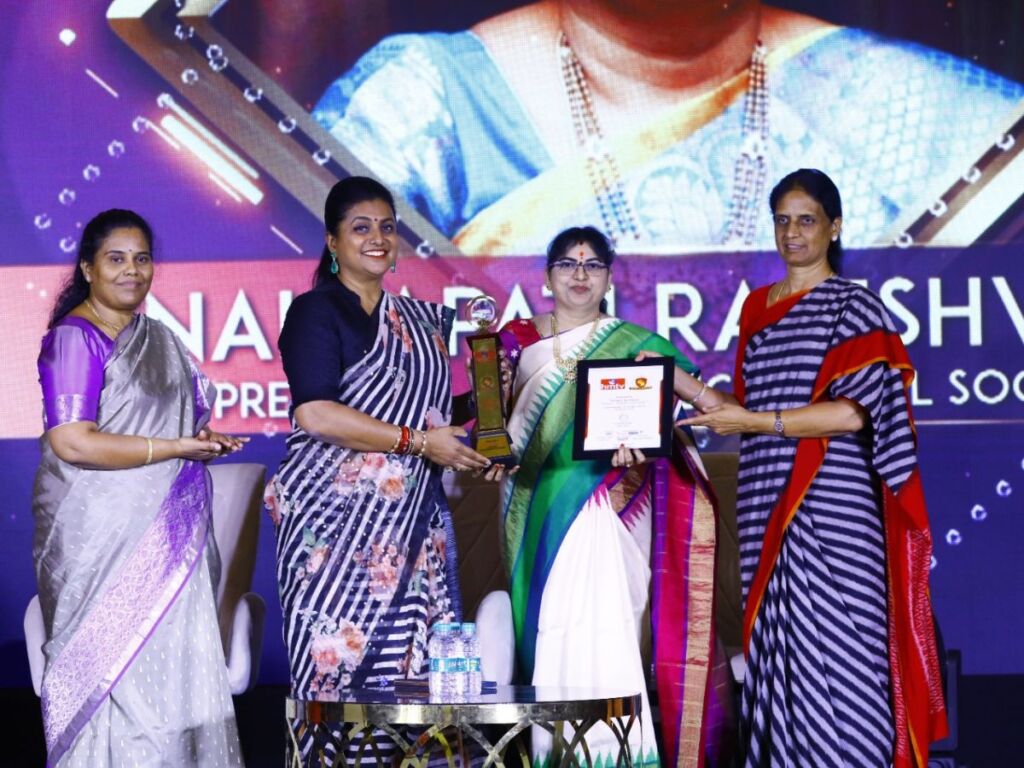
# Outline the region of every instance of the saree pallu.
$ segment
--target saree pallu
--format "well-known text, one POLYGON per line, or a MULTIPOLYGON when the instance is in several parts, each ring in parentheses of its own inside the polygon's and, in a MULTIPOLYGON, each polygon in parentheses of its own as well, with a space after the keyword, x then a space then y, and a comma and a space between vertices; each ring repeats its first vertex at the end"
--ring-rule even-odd
MULTIPOLYGON (((287 454, 267 490, 266 501, 277 531, 277 571, 294 697, 336 701, 348 689, 389 684, 393 679, 422 677, 426 671, 427 629, 436 621, 460 618, 453 530, 441 482, 441 467, 421 457, 357 451, 317 440, 293 422, 287 454)), ((450 326, 451 309, 385 293, 381 301, 379 330, 368 355, 341 375, 339 402, 381 420, 421 430, 449 423, 451 411, 450 372, 445 337, 450 326)), ((312 740, 301 729, 297 737, 303 756, 308 755, 312 740)))
POLYGON ((916 460, 916 444, 907 391, 913 373, 906 352, 882 303, 873 293, 834 276, 809 291, 766 308, 767 287, 753 292, 743 308, 736 378, 738 399, 754 412, 787 409, 843 398, 861 405, 871 425, 858 433, 829 438, 788 439, 772 435, 742 436, 737 507, 742 580, 746 604, 743 634, 749 661, 743 694, 743 718, 748 727, 748 766, 925 766, 930 742, 945 735, 945 715, 927 587, 931 542, 916 460))
MULTIPOLYGON (((36 527, 34 554, 47 639, 41 695, 49 765, 71 766, 124 765, 213 766, 242 765, 215 606, 217 554, 210 530, 210 481, 204 464, 176 459, 125 470, 93 470, 76 467, 57 458, 44 434, 33 504, 36 527)), ((105 369, 97 420, 100 431, 172 439, 193 435, 207 421, 213 389, 196 369, 180 341, 161 323, 139 315, 118 337, 105 369)))
MULTIPOLYGON (((575 391, 554 363, 551 338, 531 342, 521 350, 512 345, 510 358, 518 360, 515 383, 516 401, 508 426, 521 470, 504 484, 503 527, 504 556, 509 571, 520 676, 536 685, 606 688, 643 694, 643 724, 630 735, 633 764, 703 766, 706 752, 714 758, 722 729, 720 705, 712 689, 713 593, 716 524, 713 506, 697 453, 680 432, 671 458, 628 469, 612 469, 608 461, 572 461, 575 391), (661 760, 653 726, 645 671, 648 646, 653 643, 654 674, 661 713, 661 760)), ((666 341, 638 326, 606 318, 588 345, 584 326, 561 335, 566 353, 591 359, 633 359, 642 348, 672 357, 688 372, 696 369, 666 341)), ((588 733, 587 743, 595 764, 614 763, 619 745, 603 724, 588 733)), ((550 737, 534 728, 534 765, 544 765, 549 757, 550 737)))

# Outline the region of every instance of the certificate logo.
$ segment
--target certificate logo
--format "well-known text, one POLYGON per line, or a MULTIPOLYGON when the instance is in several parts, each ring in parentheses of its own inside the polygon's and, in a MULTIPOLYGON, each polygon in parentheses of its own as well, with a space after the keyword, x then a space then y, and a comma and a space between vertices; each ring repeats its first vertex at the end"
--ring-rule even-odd
POLYGON ((631 389, 636 390, 646 390, 651 388, 646 377, 637 377, 634 381, 634 386, 631 387, 631 389))
POLYGON ((609 378, 600 380, 600 386, 602 390, 622 390, 626 389, 626 380, 623 378, 609 378))

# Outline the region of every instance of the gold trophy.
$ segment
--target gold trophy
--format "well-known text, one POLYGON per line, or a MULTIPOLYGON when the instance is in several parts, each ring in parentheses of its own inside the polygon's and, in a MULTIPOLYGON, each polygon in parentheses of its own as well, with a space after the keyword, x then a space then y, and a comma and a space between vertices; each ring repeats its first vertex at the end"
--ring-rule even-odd
POLYGON ((476 420, 472 436, 473 449, 490 459, 494 463, 509 465, 514 464, 510 437, 506 428, 506 405, 503 395, 499 354, 501 343, 499 335, 491 330, 496 325, 498 314, 496 302, 491 296, 481 295, 470 301, 466 309, 467 320, 477 326, 478 332, 467 338, 470 352, 473 394, 475 402, 476 420))

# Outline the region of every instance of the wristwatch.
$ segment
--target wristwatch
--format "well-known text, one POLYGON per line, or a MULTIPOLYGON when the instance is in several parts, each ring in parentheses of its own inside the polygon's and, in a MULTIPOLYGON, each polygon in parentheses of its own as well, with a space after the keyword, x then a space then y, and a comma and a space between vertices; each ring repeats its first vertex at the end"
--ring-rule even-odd
POLYGON ((776 409, 775 413, 774 430, 777 436, 781 437, 785 437, 785 433, 784 424, 782 420, 782 413, 781 409, 776 409))

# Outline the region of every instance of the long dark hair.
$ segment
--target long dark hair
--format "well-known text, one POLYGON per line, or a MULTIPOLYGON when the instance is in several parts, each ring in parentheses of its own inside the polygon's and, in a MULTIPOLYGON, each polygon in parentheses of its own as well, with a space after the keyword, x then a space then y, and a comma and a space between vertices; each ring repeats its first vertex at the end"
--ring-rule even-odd
POLYGON ((65 281, 54 302, 47 328, 52 328, 73 309, 84 301, 89 296, 89 286, 81 266, 82 262, 92 265, 103 241, 116 229, 127 228, 140 230, 144 235, 150 250, 153 248, 153 236, 151 227, 141 216, 133 211, 124 209, 111 209, 102 212, 91 219, 83 229, 72 273, 65 281))
MULTIPOLYGON (((554 237, 547 248, 546 271, 550 274, 553 263, 564 257, 573 246, 584 244, 589 245, 598 259, 610 268, 616 256, 615 252, 609 239, 599 230, 592 226, 576 226, 564 230, 554 237)), ((607 301, 603 298, 598 309, 603 313, 607 312, 607 301)))
MULTIPOLYGON (((335 234, 338 226, 353 206, 363 202, 378 200, 386 202, 394 214, 395 210, 394 198, 391 193, 383 184, 372 178, 359 176, 351 176, 337 182, 331 189, 325 202, 324 215, 324 226, 327 233, 335 234)), ((325 243, 320 260, 312 276, 312 286, 316 287, 327 282, 337 280, 337 275, 331 272, 332 257, 329 249, 325 243)))
MULTIPOLYGON (((782 197, 794 190, 801 190, 818 202, 822 207, 830 222, 842 217, 842 208, 840 194, 834 182, 823 172, 817 169, 802 168, 787 175, 777 183, 770 193, 769 202, 773 216, 782 197)), ((827 257, 831 269, 837 274, 841 274, 843 251, 840 238, 829 242, 827 257)))

